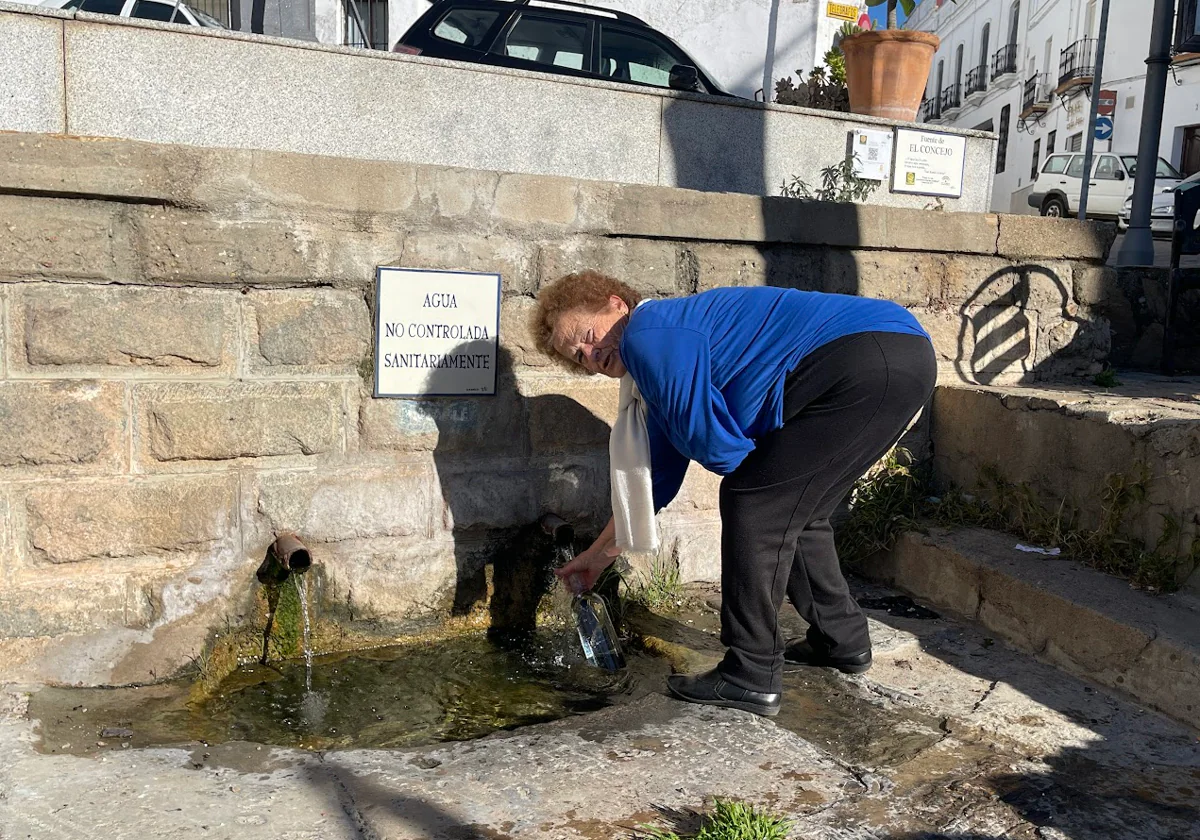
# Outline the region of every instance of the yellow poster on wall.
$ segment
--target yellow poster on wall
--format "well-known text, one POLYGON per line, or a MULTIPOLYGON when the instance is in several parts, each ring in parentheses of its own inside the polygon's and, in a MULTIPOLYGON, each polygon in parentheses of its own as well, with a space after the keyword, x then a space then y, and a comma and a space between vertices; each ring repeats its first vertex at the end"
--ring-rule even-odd
POLYGON ((857 4, 829 2, 827 6, 826 13, 827 17, 855 22, 859 19, 859 8, 857 4))

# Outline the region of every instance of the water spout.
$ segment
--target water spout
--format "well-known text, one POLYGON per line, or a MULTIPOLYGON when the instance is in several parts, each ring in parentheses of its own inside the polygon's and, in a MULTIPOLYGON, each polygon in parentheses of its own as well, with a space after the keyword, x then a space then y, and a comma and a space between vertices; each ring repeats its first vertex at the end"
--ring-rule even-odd
POLYGON ((573 545, 574 540, 574 530, 572 526, 560 517, 552 513, 546 513, 538 521, 540 526, 552 539, 556 547, 573 545))
POLYGON ((286 533, 278 536, 274 543, 269 547, 266 555, 256 572, 256 577, 262 585, 280 585, 293 573, 303 574, 310 568, 312 563, 310 550, 293 534, 286 533))

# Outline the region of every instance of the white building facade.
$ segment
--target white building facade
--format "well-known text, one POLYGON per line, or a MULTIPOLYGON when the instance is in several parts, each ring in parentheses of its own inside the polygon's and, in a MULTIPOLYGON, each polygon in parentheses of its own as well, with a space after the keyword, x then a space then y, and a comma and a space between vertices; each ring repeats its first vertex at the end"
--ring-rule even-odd
MULTIPOLYGON (((905 27, 936 33, 942 41, 933 63, 920 118, 929 123, 994 131, 999 137, 992 207, 997 212, 1037 213, 1026 203, 1033 178, 1049 153, 1082 150, 1086 140, 1101 10, 1101 0, 960 0, 956 3, 922 0, 905 27)), ((1096 150, 1136 155, 1140 131, 1153 2, 1149 0, 1111 0, 1107 41, 1102 72, 1102 88, 1116 92, 1112 139, 1096 141, 1096 150)), ((1159 154, 1187 174, 1200 171, 1200 55, 1176 55, 1168 82, 1159 154)))

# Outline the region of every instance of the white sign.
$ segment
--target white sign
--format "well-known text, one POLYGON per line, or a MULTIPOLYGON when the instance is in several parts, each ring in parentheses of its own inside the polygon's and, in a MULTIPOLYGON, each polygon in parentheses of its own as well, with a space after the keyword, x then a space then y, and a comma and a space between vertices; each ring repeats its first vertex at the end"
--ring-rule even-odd
POLYGON ((379 267, 377 274, 376 337, 374 397, 451 395, 491 395, 495 393, 501 282, 498 274, 379 267))
POLYGON ((850 132, 850 151, 854 174, 860 178, 881 181, 886 181, 891 168, 893 136, 891 131, 878 129, 856 128, 850 132))
POLYGON ((966 137, 920 130, 896 128, 895 133, 892 191, 957 198, 961 196, 965 161, 966 137))

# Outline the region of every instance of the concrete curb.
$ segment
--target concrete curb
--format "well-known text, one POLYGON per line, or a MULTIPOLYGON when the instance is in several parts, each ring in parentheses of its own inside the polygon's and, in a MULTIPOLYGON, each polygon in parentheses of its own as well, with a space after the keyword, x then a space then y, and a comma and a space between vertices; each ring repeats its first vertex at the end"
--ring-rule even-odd
POLYGON ((1028 651, 1073 674, 1125 692, 1137 700, 1191 726, 1200 728, 1200 603, 1187 596, 1157 596, 1131 589, 1125 582, 1069 560, 1015 552, 1017 537, 978 529, 949 530, 933 528, 927 533, 906 533, 890 552, 877 555, 858 569, 868 578, 900 588, 945 610, 971 618, 1021 650, 1028 651))

